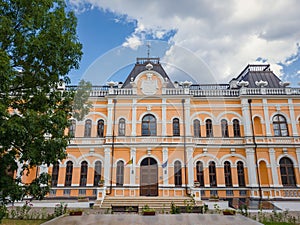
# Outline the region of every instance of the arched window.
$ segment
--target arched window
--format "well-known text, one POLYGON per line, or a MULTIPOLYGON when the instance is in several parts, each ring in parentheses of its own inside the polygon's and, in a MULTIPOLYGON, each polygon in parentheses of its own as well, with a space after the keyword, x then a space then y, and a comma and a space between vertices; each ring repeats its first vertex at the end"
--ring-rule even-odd
POLYGON ((282 185, 285 186, 296 186, 296 181, 294 171, 294 167, 292 162, 289 158, 285 157, 281 158, 279 163, 280 165, 280 169, 282 185))
POLYGON ((278 114, 273 117, 273 122, 274 136, 288 136, 288 130, 287 123, 285 117, 284 117, 281 115, 278 114))
POLYGON ((99 121, 98 119, 97 126, 97 136, 102 138, 103 136, 104 138, 104 120, 100 119, 99 121))
POLYGON ((199 160, 196 164, 197 180, 200 184, 200 186, 204 187, 204 172, 203 163, 200 161, 199 160))
POLYGON ((156 119, 153 115, 149 114, 148 114, 144 116, 142 120, 142 136, 156 136, 156 119))
POLYGON ((224 167, 224 171, 225 183, 226 187, 232 187, 232 179, 231 170, 231 166, 230 162, 226 161, 225 160, 224 167))
POLYGON ((240 133, 240 127, 239 120, 235 119, 233 121, 233 129, 234 137, 240 137, 241 136, 240 133))
POLYGON ((123 118, 119 119, 119 123, 118 134, 120 136, 125 136, 125 120, 126 119, 123 118))
POLYGON ((51 185, 52 187, 56 187, 58 182, 59 168, 59 162, 57 162, 53 165, 52 172, 51 181, 51 185))
POLYGON ((83 161, 81 164, 80 180, 80 186, 86 186, 87 180, 88 164, 86 161, 83 161))
POLYGON ((173 121, 173 136, 180 136, 180 126, 179 119, 178 118, 174 118, 173 121))
POLYGON ((102 165, 101 161, 97 161, 95 162, 94 177, 94 186, 98 186, 99 182, 101 179, 101 175, 102 165))
POLYGON ((213 130, 212 121, 209 119, 207 119, 206 122, 206 136, 209 137, 213 137, 213 130))
POLYGON ((89 118, 88 120, 85 121, 85 124, 84 137, 91 137, 92 122, 89 118))
POLYGON ((222 137, 228 137, 229 136, 228 131, 228 125, 227 120, 223 119, 221 121, 221 127, 222 137))
POLYGON ((123 186, 124 182, 124 163, 123 161, 119 161, 117 162, 116 177, 116 185, 119 186, 123 186))
POLYGON ((194 132, 194 137, 198 138, 201 137, 200 121, 197 119, 196 118, 193 122, 194 132))
POLYGON ((76 122, 74 119, 70 121, 69 132, 69 136, 71 137, 75 137, 76 126, 76 122))
POLYGON ((174 166, 174 172, 175 186, 180 186, 181 188, 182 184, 182 171, 181 162, 179 161, 175 161, 174 166))
POLYGON ((73 167, 73 163, 72 161, 68 161, 66 165, 67 165, 66 168, 66 173, 65 182, 65 186, 71 186, 72 182, 72 177, 73 167))
POLYGON ((216 171, 215 162, 211 161, 209 164, 209 173, 210 185, 211 187, 215 187, 217 186, 216 171))
POLYGON ((237 164, 237 168, 238 180, 239 187, 245 187, 245 182, 244 167, 243 162, 239 161, 237 164))

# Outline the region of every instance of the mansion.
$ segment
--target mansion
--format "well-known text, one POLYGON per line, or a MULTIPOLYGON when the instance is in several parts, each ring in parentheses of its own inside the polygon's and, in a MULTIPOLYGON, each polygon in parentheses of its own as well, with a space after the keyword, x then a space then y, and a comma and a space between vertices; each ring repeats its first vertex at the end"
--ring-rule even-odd
POLYGON ((48 197, 59 198, 86 196, 102 200, 107 196, 160 196, 169 197, 194 195, 195 199, 208 199, 213 196, 228 200, 237 199, 241 201, 248 199, 299 199, 300 195, 300 88, 291 88, 287 82, 282 82, 272 71, 269 65, 248 65, 241 73, 226 84, 195 84, 187 81, 183 82, 172 81, 161 65, 158 58, 137 58, 136 63, 124 82, 109 82, 103 86, 93 86, 89 100, 93 106, 83 121, 72 120, 68 131, 73 137, 66 151, 68 155, 66 159, 48 168, 40 168, 47 171, 52 175, 52 187, 48 197))

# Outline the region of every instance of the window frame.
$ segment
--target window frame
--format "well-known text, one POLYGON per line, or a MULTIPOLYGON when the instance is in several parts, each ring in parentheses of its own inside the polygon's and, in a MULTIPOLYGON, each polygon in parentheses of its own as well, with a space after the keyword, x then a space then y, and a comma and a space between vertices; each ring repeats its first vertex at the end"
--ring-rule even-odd
POLYGON ((217 187, 217 182, 216 167, 216 163, 214 161, 210 161, 209 164, 209 175, 210 187, 217 187))
POLYGON ((174 183, 175 187, 182 187, 182 165, 180 161, 178 160, 177 159, 174 163, 174 183))
POLYGON ((57 162, 53 165, 52 169, 51 180, 51 186, 53 187, 57 187, 58 182, 59 170, 59 162, 57 162))
POLYGON ((143 136, 156 136, 157 134, 157 124, 156 117, 154 115, 150 114, 146 114, 142 119, 141 134, 143 136))
POLYGON ((91 119, 87 119, 85 122, 84 131, 84 136, 85 138, 89 138, 91 137, 92 127, 92 121, 91 119))
POLYGON ((117 163, 116 174, 116 186, 123 186, 124 184, 124 162, 121 160, 120 159, 117 163))
POLYGON ((212 120, 211 119, 207 119, 205 122, 206 126, 206 137, 213 137, 214 136, 213 133, 213 127, 212 120))
POLYGON ((231 187, 233 186, 232 181, 231 165, 232 164, 228 161, 225 161, 224 164, 224 172, 225 186, 227 187, 231 187))
POLYGON ((126 128, 126 122, 124 118, 120 118, 119 120, 118 131, 118 136, 125 136, 126 128))
POLYGON ((87 161, 83 161, 81 162, 80 177, 80 187, 85 187, 87 183, 88 169, 88 165, 87 161))
POLYGON ((173 126, 173 136, 180 136, 180 120, 178 118, 174 118, 172 122, 173 126))
POLYGON ((196 164, 196 174, 197 180, 200 184, 201 187, 204 187, 204 169, 203 162, 201 161, 197 161, 196 164))
POLYGON ((234 119, 233 122, 233 131, 234 137, 241 137, 240 123, 238 119, 234 119))
POLYGON ((201 129, 200 120, 196 119, 193 121, 194 136, 196 138, 200 138, 201 136, 201 129))
POLYGON ((272 120, 273 126, 274 136, 277 137, 285 137, 289 136, 288 126, 286 118, 283 115, 277 114, 275 115, 274 115, 272 120), (285 134, 282 132, 285 131, 285 134))
POLYGON ((94 186, 98 186, 99 184, 100 179, 101 181, 102 164, 103 163, 99 160, 98 159, 95 163, 94 170, 94 186))
POLYGON ((245 182, 245 178, 244 163, 242 161, 238 161, 237 163, 237 167, 238 183, 239 187, 244 187, 246 186, 245 182))
POLYGON ((285 187, 295 187, 297 186, 295 172, 294 165, 291 159, 287 157, 282 157, 279 162, 280 166, 280 172, 282 185, 285 187), (284 174, 282 173, 285 172, 284 174), (286 179, 283 179, 284 178, 286 179))
POLYGON ((227 138, 229 137, 228 126, 228 121, 226 119, 222 119, 221 122, 221 134, 223 138, 227 138))
POLYGON ((97 122, 97 137, 102 138, 104 137, 104 121, 103 119, 99 119, 97 122))
POLYGON ((68 161, 66 164, 66 170, 65 181, 65 185, 66 187, 70 187, 72 184, 72 179, 73 167, 73 163, 72 161, 68 161))

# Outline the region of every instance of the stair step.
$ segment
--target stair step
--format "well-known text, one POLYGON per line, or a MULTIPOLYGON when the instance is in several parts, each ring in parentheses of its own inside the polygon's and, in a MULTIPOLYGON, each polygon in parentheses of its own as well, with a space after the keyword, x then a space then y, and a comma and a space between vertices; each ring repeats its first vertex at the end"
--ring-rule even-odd
MULTIPOLYGON (((157 209, 165 209, 170 208, 172 202, 177 206, 184 206, 191 201, 191 197, 116 197, 106 196, 104 200, 101 205, 101 201, 97 200, 95 201, 94 208, 109 209, 112 205, 115 206, 138 206, 140 209, 146 205, 147 205, 152 208, 157 209)), ((203 205, 202 201, 196 201, 194 205, 199 206, 203 205)))

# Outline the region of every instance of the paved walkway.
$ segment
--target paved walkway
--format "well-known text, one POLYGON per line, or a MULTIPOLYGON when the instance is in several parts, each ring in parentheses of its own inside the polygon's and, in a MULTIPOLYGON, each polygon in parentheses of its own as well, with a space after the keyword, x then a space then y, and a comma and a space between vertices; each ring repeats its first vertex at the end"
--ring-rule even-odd
POLYGON ((118 225, 116 224, 125 225, 236 225, 260 225, 262 224, 255 221, 240 215, 231 216, 227 216, 212 214, 185 214, 171 215, 161 214, 154 216, 131 215, 121 214, 117 215, 97 214, 90 214, 92 215, 74 216, 67 216, 55 219, 47 222, 42 225, 81 225, 118 225))

